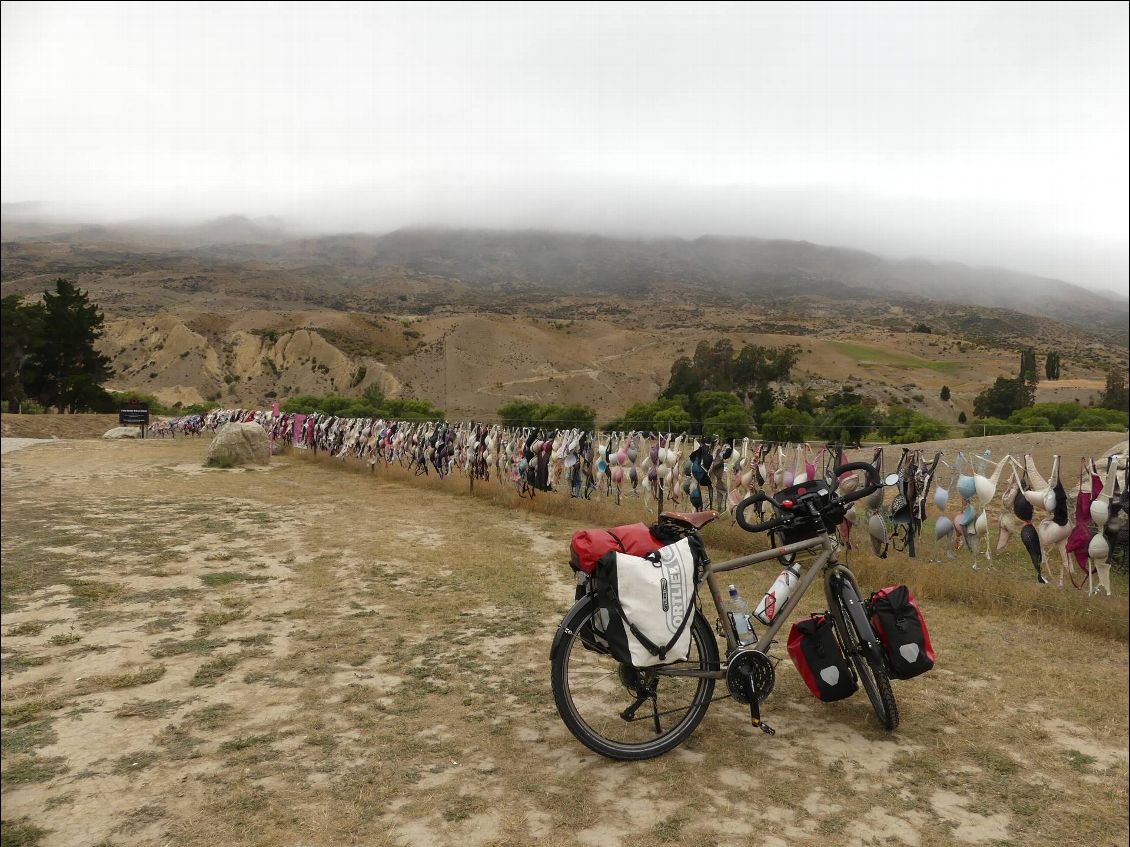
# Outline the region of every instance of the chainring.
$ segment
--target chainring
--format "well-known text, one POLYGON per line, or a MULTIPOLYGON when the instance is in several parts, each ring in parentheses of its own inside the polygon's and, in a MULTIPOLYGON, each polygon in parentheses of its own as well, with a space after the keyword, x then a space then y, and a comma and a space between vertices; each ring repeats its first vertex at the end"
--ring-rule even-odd
POLYGON ((726 678, 727 686, 733 698, 744 704, 750 703, 746 693, 744 679, 752 677, 759 704, 764 701, 772 692, 775 682, 775 671, 773 663, 765 654, 755 650, 742 650, 734 653, 728 660, 726 678))

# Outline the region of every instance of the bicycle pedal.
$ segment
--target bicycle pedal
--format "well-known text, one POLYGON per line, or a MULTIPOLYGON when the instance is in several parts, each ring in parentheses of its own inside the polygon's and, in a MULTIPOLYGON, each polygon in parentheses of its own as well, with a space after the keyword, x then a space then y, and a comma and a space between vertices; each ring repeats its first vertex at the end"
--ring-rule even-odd
POLYGON ((762 721, 759 726, 762 732, 770 736, 774 736, 776 732, 770 725, 762 721))

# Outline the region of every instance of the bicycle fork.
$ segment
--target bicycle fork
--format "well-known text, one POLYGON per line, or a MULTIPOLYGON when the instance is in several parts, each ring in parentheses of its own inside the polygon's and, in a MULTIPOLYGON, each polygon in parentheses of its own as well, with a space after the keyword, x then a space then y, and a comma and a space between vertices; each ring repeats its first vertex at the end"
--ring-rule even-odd
POLYGON ((868 652, 865 658, 878 659, 876 639, 862 602, 852 584, 842 578, 838 578, 840 595, 846 607, 848 615, 856 631, 861 634, 865 633, 869 636, 865 644, 860 646, 868 652))

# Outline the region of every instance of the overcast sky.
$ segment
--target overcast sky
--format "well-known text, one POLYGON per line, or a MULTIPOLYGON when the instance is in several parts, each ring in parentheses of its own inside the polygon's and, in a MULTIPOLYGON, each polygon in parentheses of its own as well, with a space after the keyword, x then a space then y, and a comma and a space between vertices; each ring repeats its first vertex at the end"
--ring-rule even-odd
POLYGON ((2 7, 2 199, 88 220, 145 216, 277 215, 318 230, 382 230, 417 224, 553 228, 637 235, 727 234, 804 239, 885 253, 1000 265, 1126 292, 1128 227, 1128 7, 1127 3, 623 5, 76 4, 4 3, 2 7))

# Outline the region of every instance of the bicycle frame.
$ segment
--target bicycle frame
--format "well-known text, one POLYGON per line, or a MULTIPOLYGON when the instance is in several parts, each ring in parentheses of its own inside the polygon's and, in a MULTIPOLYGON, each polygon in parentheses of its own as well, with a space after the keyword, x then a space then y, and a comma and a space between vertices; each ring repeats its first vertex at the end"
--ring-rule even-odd
MULTIPOLYGON (((725 635, 728 653, 740 646, 732 623, 724 610, 723 592, 715 575, 750 566, 791 554, 822 547, 821 552, 802 574, 798 584, 782 607, 752 647, 763 653, 767 652, 779 631, 818 576, 824 576, 826 600, 833 614, 838 614, 830 592, 831 577, 838 573, 849 575, 854 586, 854 576, 848 568, 833 559, 840 545, 829 535, 823 534, 814 538, 709 565, 705 568, 705 581, 709 589, 725 635)), ((658 667, 653 670, 657 675, 680 676, 726 679, 726 668, 710 671, 658 667)))

